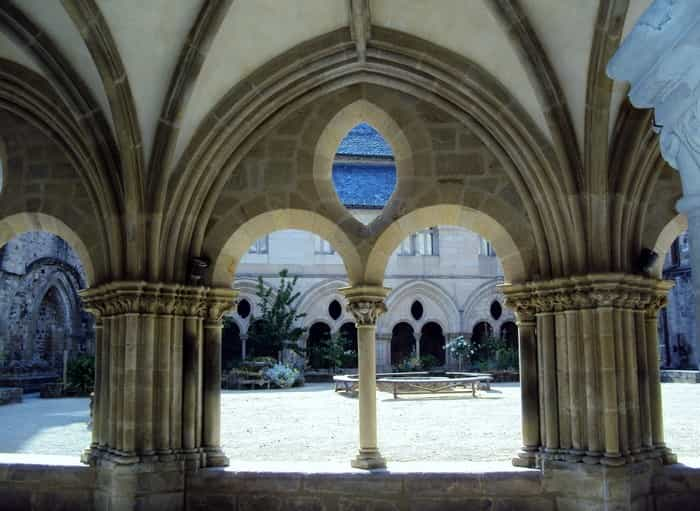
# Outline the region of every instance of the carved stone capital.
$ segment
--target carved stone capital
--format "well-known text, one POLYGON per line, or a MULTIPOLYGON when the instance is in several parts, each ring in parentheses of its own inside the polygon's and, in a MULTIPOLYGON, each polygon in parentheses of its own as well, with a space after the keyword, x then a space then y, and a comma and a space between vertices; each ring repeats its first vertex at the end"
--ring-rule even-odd
POLYGON ((520 285, 516 286, 509 284, 505 284, 498 287, 504 295, 506 306, 512 309, 518 321, 529 321, 533 319, 537 308, 532 293, 524 286, 520 285))
POLYGON ((223 314, 234 306, 237 291, 228 289, 218 289, 172 284, 120 281, 81 291, 80 295, 86 310, 99 318, 117 316, 128 314, 151 315, 172 315, 220 320, 223 314))
POLYGON ((390 289, 378 286, 352 286, 354 287, 341 288, 340 292, 345 296, 348 301, 347 310, 354 316, 357 326, 375 326, 380 315, 386 312, 387 310, 384 300, 389 293, 390 289))

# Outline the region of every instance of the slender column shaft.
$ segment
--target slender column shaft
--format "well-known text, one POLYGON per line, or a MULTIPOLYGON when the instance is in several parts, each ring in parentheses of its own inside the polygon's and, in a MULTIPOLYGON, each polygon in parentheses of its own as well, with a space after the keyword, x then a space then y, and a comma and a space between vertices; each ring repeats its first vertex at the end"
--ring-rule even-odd
POLYGON ((589 308, 581 309, 581 334, 584 351, 585 383, 586 409, 587 407, 586 424, 588 446, 584 462, 594 464, 598 462, 603 450, 603 442, 601 433, 602 419, 600 379, 598 373, 600 362, 600 351, 596 336, 595 312, 589 308))
POLYGON ((155 392, 155 404, 157 421, 155 445, 158 454, 167 454, 171 453, 170 434, 171 392, 172 386, 170 379, 170 374, 172 358, 171 354, 172 336, 172 326, 173 318, 169 315, 158 317, 157 340, 156 350, 157 352, 155 392))
MULTIPOLYGON (((652 419, 651 415, 649 367, 648 368, 649 356, 647 349, 647 332, 642 317, 637 317, 638 326, 636 343, 637 351, 639 398, 640 413, 639 417, 640 423, 641 443, 643 450, 651 450, 653 447, 652 430, 652 419)), ((652 338, 655 342, 658 334, 655 331, 652 338)), ((656 346, 653 351, 656 353, 656 346)))
POLYGON ((623 317, 625 355, 627 362, 627 366, 625 374, 626 378, 626 385, 628 404, 628 416, 629 438, 630 449, 633 454, 638 454, 641 449, 640 418, 639 391, 637 356, 637 331, 635 325, 635 312, 630 309, 626 309, 622 312, 623 317))
POLYGON ((625 375, 628 370, 628 359, 630 355, 625 354, 624 334, 623 325, 623 311, 617 308, 613 310, 614 324, 614 336, 616 371, 617 404, 618 408, 619 434, 620 449, 623 455, 629 455, 628 413, 627 394, 626 379, 625 375))
POLYGON ((538 388, 539 412, 540 440, 541 447, 548 445, 546 437, 546 417, 545 384, 545 378, 543 346, 543 325, 542 327, 543 317, 540 315, 536 315, 536 331, 537 353, 538 388))
POLYGON ((113 341, 111 337, 111 322, 110 318, 102 318, 102 340, 101 344, 103 353, 100 360, 102 388, 100 393, 102 396, 98 409, 98 414, 100 417, 99 429, 100 427, 100 446, 105 447, 109 445, 110 433, 111 426, 110 421, 110 403, 112 391, 111 388, 111 372, 110 367, 111 345, 113 341))
POLYGON ((376 399, 376 361, 375 338, 376 327, 372 325, 358 325, 358 335, 359 393, 359 419, 360 425, 359 440, 361 453, 378 453, 377 438, 376 399))
POLYGON ((581 370, 582 350, 580 345, 579 310, 570 310, 565 312, 566 319, 567 359, 570 406, 572 455, 582 455, 584 452, 584 440, 585 436, 584 427, 584 421, 585 401, 583 397, 584 384, 582 376, 584 372, 581 370))
POLYGON ((187 451, 192 451, 198 447, 196 435, 197 410, 198 402, 200 356, 199 337, 199 319, 195 317, 187 317, 184 322, 183 343, 183 404, 182 415, 183 419, 182 436, 182 447, 187 451))
POLYGON ((103 341, 103 325, 101 319, 97 319, 95 323, 95 368, 93 397, 92 408, 92 440, 91 447, 95 447, 103 443, 101 426, 103 419, 101 407, 104 400, 103 392, 106 387, 102 380, 103 376, 103 369, 102 364, 105 357, 103 341))
POLYGON ((529 316, 518 320, 519 350, 520 382, 521 388, 521 415, 523 446, 521 458, 531 458, 525 460, 528 465, 534 466, 534 454, 539 449, 540 441, 540 428, 539 405, 537 345, 537 340, 535 332, 535 322, 533 317, 529 316))
POLYGON ((137 411, 139 415, 137 433, 137 444, 141 453, 148 456, 155 452, 154 435, 154 399, 156 324, 156 317, 152 313, 141 316, 142 329, 138 351, 137 365, 138 369, 137 388, 137 411))
POLYGON ((122 427, 122 449, 129 454, 136 451, 136 420, 137 400, 138 352, 140 336, 140 314, 126 314, 120 318, 123 323, 125 336, 124 343, 123 390, 124 394, 122 404, 123 408, 122 427))
POLYGON ((649 311, 645 318, 644 312, 640 311, 637 316, 637 323, 640 327, 644 325, 646 330, 644 338, 647 348, 647 362, 649 385, 649 403, 651 426, 652 443, 654 447, 661 448, 665 447, 660 376, 660 372, 658 354, 658 340, 657 311, 649 311))
POLYGON ((207 466, 223 466, 227 464, 227 460, 221 451, 221 389, 222 367, 222 325, 220 320, 206 320, 204 327, 204 351, 203 392, 204 396, 203 407, 203 433, 202 443, 207 453, 207 466))
POLYGON ((182 316, 174 316, 172 325, 171 366, 171 373, 170 377, 171 387, 171 398, 170 413, 171 435, 170 442, 173 449, 181 449, 183 446, 183 385, 184 378, 183 371, 183 353, 184 345, 183 341, 184 319, 182 316))
POLYGON ((556 366, 556 357, 554 321, 554 314, 550 312, 545 312, 537 315, 538 319, 538 327, 542 342, 543 370, 543 375, 544 391, 546 443, 546 451, 556 453, 560 447, 559 436, 557 379, 556 366))
POLYGON ((122 316, 115 316, 112 321, 114 329, 115 349, 115 355, 112 364, 113 369, 115 373, 115 397, 113 401, 113 412, 111 420, 113 420, 113 436, 111 440, 110 446, 118 450, 122 450, 123 445, 122 436, 123 408, 124 370, 123 371, 124 348, 124 333, 122 316))
POLYGON ((571 424, 568 351, 566 320, 566 316, 564 312, 557 312, 555 315, 555 338, 556 342, 555 353, 556 375, 556 382, 558 393, 558 398, 556 402, 558 407, 559 425, 559 443, 560 449, 568 451, 572 447, 571 438, 571 424))
POLYGON ((601 367, 603 414, 605 458, 602 462, 612 464, 620 464, 625 462, 621 459, 619 437, 617 391, 615 357, 615 346, 613 330, 613 308, 608 306, 601 306, 596 309, 598 332, 598 339, 601 356, 601 367))

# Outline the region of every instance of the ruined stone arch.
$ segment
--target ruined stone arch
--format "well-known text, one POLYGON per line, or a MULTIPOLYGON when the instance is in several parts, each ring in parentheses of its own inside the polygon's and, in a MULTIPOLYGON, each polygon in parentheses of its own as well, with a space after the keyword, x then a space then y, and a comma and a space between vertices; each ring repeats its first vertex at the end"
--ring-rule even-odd
POLYGON ((42 231, 51 233, 65 240, 78 255, 85 271, 87 280, 86 285, 91 286, 95 281, 95 267, 93 261, 92 253, 77 233, 68 225, 56 217, 43 213, 31 213, 27 212, 11 215, 0 220, 0 247, 16 236, 27 232, 42 231))

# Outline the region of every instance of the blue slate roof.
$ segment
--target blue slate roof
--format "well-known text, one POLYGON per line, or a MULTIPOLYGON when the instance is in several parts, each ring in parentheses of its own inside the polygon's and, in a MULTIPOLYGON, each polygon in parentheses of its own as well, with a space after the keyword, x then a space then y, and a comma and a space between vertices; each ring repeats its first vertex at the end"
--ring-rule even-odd
POLYGON ((333 181, 340 200, 348 208, 382 209, 388 201, 396 185, 396 170, 394 164, 368 164, 364 162, 336 162, 333 166, 333 181))
POLYGON ((371 126, 365 123, 361 123, 350 130, 338 147, 337 154, 345 156, 354 156, 393 157, 393 153, 389 145, 380 134, 371 126))

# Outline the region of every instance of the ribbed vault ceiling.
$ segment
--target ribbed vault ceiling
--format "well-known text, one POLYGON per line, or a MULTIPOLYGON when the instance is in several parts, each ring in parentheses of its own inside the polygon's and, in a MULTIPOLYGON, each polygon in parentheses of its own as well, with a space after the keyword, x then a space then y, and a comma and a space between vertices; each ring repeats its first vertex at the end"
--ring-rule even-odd
MULTIPOLYGON (((223 19, 209 25, 215 33, 209 34, 208 47, 199 49, 202 69, 195 77, 179 113, 179 131, 170 165, 174 164, 187 146, 197 127, 216 103, 241 80, 268 61, 304 41, 350 24, 347 0, 234 0, 223 0, 223 19)), ((553 136, 545 121, 547 108, 538 97, 536 80, 525 65, 503 21, 494 13, 494 6, 510 3, 499 0, 442 0, 431 2, 408 0, 369 0, 372 24, 407 32, 445 47, 474 61, 503 83, 549 139, 553 136)), ((205 2, 201 0, 96 0, 97 5, 109 28, 129 83, 140 130, 144 159, 147 166, 164 102, 173 76, 184 48, 189 44, 188 36, 205 2)), ((587 77, 599 2, 594 0, 522 0, 519 5, 551 67, 563 93, 579 147, 584 145, 587 77)), ((87 86, 113 127, 114 123, 108 100, 109 86, 105 86, 95 61, 67 9, 72 5, 80 5, 81 1, 23 0, 15 4, 54 44, 87 86)), ((41 66, 28 50, 7 36, 7 26, 0 32, 0 56, 39 71, 41 66)), ((651 0, 630 0, 623 36, 629 29, 651 0)), ((624 86, 618 84, 613 88, 609 122, 611 129, 624 97, 624 86)))

